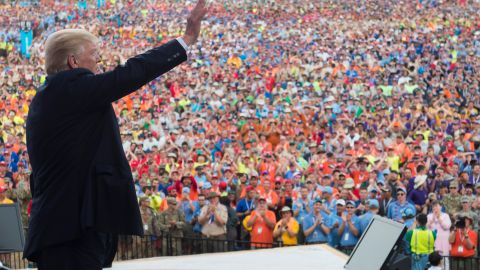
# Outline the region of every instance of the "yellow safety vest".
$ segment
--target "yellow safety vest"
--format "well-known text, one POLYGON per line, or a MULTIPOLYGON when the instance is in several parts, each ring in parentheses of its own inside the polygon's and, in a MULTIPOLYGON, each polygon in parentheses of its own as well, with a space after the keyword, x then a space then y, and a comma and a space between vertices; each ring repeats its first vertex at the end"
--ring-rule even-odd
POLYGON ((433 234, 433 232, 429 230, 419 230, 415 229, 414 231, 413 229, 412 237, 410 243, 412 253, 417 254, 429 254, 433 252, 434 250, 434 244, 435 240, 433 234))

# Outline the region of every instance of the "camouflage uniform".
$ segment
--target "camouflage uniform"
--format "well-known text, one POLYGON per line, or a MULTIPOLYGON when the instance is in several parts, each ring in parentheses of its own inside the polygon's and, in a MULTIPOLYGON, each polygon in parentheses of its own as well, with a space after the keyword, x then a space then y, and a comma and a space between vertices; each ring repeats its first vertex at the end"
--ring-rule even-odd
POLYGON ((450 194, 445 194, 442 200, 443 207, 444 205, 447 214, 452 215, 456 213, 461 210, 461 196, 462 195, 458 194, 454 196, 450 194))
POLYGON ((153 242, 156 229, 155 221, 157 217, 156 211, 152 208, 148 207, 144 208, 145 207, 140 207, 140 212, 142 220, 144 231, 144 236, 134 236, 133 247, 134 257, 138 258, 142 258, 151 257, 155 256, 153 246, 153 242))
POLYGON ((17 184, 17 188, 14 195, 15 196, 15 200, 20 204, 20 210, 22 217, 22 223, 24 228, 28 227, 28 203, 29 205, 31 198, 32 200, 32 195, 30 191, 30 186, 29 188, 28 183, 22 181, 17 184))
POLYGON ((20 181, 17 185, 16 189, 9 189, 7 192, 7 197, 11 198, 13 201, 18 202, 20 208, 22 220, 22 223, 24 228, 28 227, 28 211, 27 211, 29 203, 32 197, 31 194, 30 190, 27 183, 23 181, 20 181))
POLYGON ((182 254, 182 246, 183 228, 185 225, 185 217, 182 211, 178 209, 169 207, 170 208, 159 214, 157 223, 162 233, 162 252, 163 256, 170 255, 174 255, 174 256, 182 254), (171 254, 169 254, 168 247, 171 247, 171 254), (174 225, 170 224, 174 221, 174 225))

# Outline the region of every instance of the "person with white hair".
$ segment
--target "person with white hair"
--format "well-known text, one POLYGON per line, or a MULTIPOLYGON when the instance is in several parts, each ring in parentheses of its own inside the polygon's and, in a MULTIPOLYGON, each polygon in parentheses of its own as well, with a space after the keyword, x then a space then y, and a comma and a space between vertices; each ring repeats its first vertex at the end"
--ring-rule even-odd
POLYGON ((207 12, 206 0, 198 0, 188 19, 185 34, 181 37, 129 59, 124 65, 120 65, 111 71, 100 73, 97 66, 101 58, 98 47, 98 39, 87 31, 79 29, 66 29, 54 33, 46 40, 45 68, 48 76, 44 85, 39 88, 30 105, 27 123, 27 146, 32 167, 31 188, 33 199, 29 228, 23 257, 37 263, 39 270, 101 269, 110 265, 115 256, 117 235, 142 235, 144 231, 138 207, 131 170, 123 149, 117 119, 111 103, 131 93, 187 60, 187 47, 194 45, 199 35, 202 21, 207 12))

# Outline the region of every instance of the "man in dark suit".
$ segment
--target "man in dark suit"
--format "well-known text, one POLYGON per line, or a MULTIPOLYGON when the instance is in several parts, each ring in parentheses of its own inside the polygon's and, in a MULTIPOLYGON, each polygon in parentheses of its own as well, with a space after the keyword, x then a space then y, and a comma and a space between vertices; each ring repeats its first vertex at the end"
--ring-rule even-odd
POLYGON ((116 252, 115 241, 117 234, 142 235, 143 229, 130 168, 124 153, 116 117, 111 103, 131 93, 157 77, 187 60, 186 48, 196 42, 200 31, 201 22, 207 11, 205 0, 199 0, 188 19, 185 35, 130 59, 124 64, 107 73, 95 74, 99 60, 96 38, 86 31, 77 29, 62 30, 51 35, 46 42, 46 57, 47 81, 38 91, 31 104, 27 121, 27 145, 32 167, 31 188, 33 199, 29 229, 24 254, 29 260, 37 262, 40 270, 100 269, 105 265, 110 265, 116 252))

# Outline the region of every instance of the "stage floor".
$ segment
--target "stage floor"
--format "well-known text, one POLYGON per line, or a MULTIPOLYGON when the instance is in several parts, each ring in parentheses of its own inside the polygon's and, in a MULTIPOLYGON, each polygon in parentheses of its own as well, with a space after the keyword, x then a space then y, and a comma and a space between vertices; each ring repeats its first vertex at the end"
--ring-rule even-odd
POLYGON ((248 251, 243 251, 211 254, 171 257, 161 257, 121 262, 114 263, 112 270, 210 270, 215 269, 238 270, 250 269, 253 270, 313 270, 317 269, 328 270, 341 270, 347 261, 348 257, 342 253, 325 245, 313 245, 309 246, 287 247, 282 248, 248 251))

